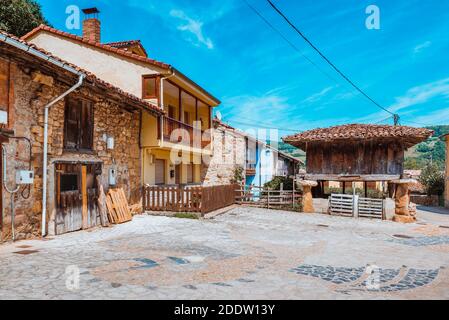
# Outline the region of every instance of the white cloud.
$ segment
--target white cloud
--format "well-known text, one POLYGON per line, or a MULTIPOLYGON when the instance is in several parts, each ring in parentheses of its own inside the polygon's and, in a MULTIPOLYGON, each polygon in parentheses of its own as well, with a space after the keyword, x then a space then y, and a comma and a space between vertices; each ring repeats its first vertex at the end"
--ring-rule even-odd
POLYGON ((414 87, 408 90, 404 96, 396 98, 396 102, 390 106, 390 110, 397 112, 406 108, 426 103, 433 99, 438 97, 449 98, 449 78, 444 79, 440 80, 434 82, 419 86, 414 87))
POLYGON ((411 117, 409 117, 403 121, 407 124, 408 124, 406 120, 411 119, 411 124, 415 123, 418 124, 426 124, 440 125, 449 123, 449 108, 443 108, 438 110, 437 110, 430 113, 426 115, 410 118, 411 117))
MULTIPOLYGON (((449 100, 449 78, 445 78, 437 81, 414 87, 410 89, 402 96, 396 98, 394 103, 388 107, 389 111, 403 115, 410 114, 414 112, 413 108, 428 103, 437 99, 449 100)), ((380 111, 357 120, 367 122, 378 121, 383 118, 387 113, 380 111)), ((409 115, 408 119, 411 119, 409 115)))
POLYGON ((432 44, 432 42, 431 41, 427 41, 418 45, 414 48, 414 53, 417 54, 421 52, 425 49, 431 46, 432 44))
POLYGON ((313 103, 319 101, 329 93, 334 87, 328 87, 319 92, 310 96, 301 102, 304 103, 313 103))
POLYGON ((214 45, 211 39, 205 36, 203 32, 203 21, 193 19, 188 16, 181 10, 170 10, 170 14, 172 17, 180 19, 182 22, 177 28, 182 31, 190 33, 192 37, 188 39, 196 45, 205 45, 209 49, 213 49, 214 45))

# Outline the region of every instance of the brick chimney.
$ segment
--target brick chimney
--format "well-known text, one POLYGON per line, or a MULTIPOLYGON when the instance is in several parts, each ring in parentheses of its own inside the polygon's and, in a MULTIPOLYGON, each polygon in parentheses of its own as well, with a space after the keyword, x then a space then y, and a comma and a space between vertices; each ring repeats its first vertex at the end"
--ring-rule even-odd
POLYGON ((99 18, 98 20, 98 15, 100 12, 97 8, 93 7, 95 8, 90 8, 84 9, 82 10, 85 15, 85 18, 83 22, 83 38, 98 43, 100 43, 101 39, 101 24, 99 18))

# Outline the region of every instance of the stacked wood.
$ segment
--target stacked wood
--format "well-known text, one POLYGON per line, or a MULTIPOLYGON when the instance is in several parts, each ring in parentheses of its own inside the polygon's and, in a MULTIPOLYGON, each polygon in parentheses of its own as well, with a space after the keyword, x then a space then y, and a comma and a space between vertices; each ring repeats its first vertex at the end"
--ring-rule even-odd
POLYGON ((114 224, 120 224, 128 222, 132 220, 132 214, 127 200, 123 189, 111 189, 108 194, 106 198, 106 204, 108 212, 109 221, 114 224))

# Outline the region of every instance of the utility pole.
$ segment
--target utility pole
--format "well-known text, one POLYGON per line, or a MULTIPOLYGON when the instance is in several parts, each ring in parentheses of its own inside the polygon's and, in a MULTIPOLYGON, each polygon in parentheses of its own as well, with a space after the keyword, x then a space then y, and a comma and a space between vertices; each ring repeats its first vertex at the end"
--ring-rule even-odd
POLYGON ((393 118, 394 116, 394 124, 395 126, 399 125, 400 116, 398 114, 394 114, 393 118))

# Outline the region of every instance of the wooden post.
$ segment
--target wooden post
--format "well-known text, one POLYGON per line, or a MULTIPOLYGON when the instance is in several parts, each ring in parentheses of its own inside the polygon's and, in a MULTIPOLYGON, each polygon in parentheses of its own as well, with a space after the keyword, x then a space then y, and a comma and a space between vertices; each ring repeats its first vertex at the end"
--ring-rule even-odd
POLYGON ((412 179, 403 179, 401 180, 393 181, 397 187, 395 197, 395 203, 396 205, 394 221, 404 223, 414 223, 416 220, 416 216, 412 215, 409 209, 410 202, 409 189, 409 185, 418 183, 417 181, 412 179))
POLYGON ((267 196, 267 208, 270 209, 270 191, 268 188, 267 193, 268 191, 267 196))
POLYGON ((308 181, 304 180, 299 182, 302 185, 303 189, 303 203, 302 201, 303 207, 303 212, 306 213, 315 213, 315 209, 313 205, 313 202, 312 187, 315 187, 319 184, 315 181, 308 181))
POLYGON ((82 202, 82 223, 83 229, 88 229, 89 225, 88 216, 88 206, 87 185, 87 166, 83 165, 81 168, 81 182, 82 202))

